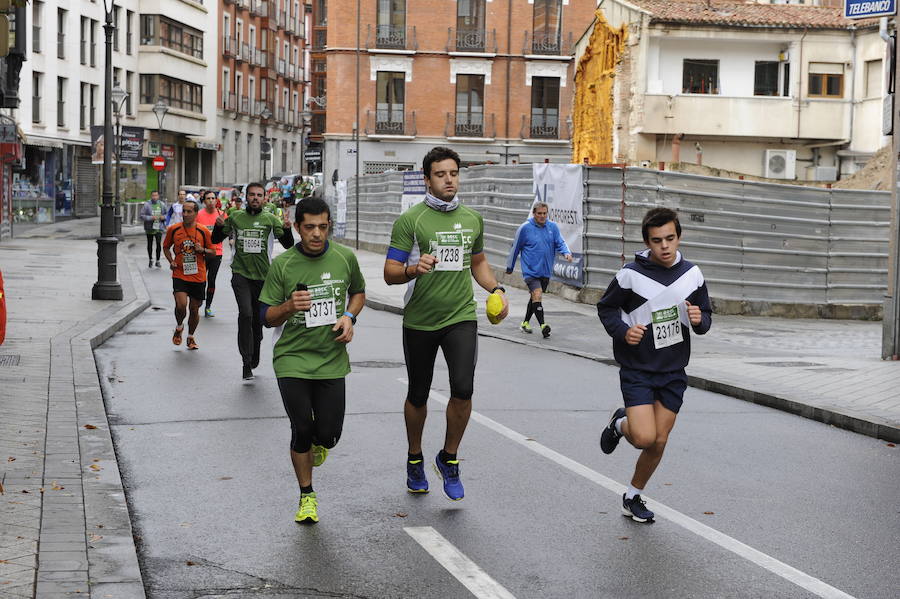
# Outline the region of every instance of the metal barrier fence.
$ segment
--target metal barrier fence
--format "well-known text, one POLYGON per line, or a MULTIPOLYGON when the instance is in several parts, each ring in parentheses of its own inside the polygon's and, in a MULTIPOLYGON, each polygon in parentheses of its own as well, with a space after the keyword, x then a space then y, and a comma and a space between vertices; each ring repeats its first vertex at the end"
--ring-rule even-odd
MULTIPOLYGON (((824 316, 878 317, 886 289, 890 211, 890 193, 816 188, 733 180, 636 168, 587 167, 584 174, 584 217, 585 289, 580 292, 585 300, 596 298, 625 260, 644 247, 640 230, 641 217, 650 207, 665 206, 678 210, 683 228, 682 250, 687 258, 700 265, 719 310, 736 313, 824 316), (772 310, 772 306, 808 306, 807 310, 772 310), (858 305, 863 311, 833 309, 858 305)), ((485 249, 491 266, 502 269, 518 226, 527 218, 533 199, 531 165, 500 166, 492 165, 464 168, 459 195, 463 202, 483 214, 485 249)), ((360 178, 360 241, 375 246, 387 246, 392 224, 400 212, 403 174, 394 172, 360 178)), ((355 239, 355 181, 348 182, 347 239, 355 239)))

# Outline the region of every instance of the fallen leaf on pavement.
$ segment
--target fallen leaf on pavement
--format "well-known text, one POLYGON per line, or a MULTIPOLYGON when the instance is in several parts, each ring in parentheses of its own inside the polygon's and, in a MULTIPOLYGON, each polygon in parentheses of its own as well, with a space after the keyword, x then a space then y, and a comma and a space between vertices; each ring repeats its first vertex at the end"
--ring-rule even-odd
POLYGON ((87 424, 83 426, 85 427, 83 428, 90 430, 97 429, 97 426, 91 424, 87 424))
POLYGON ((893 443, 887 443, 887 446, 890 447, 894 447, 897 446, 893 443))
POLYGON ((16 458, 11 456, 7 459, 8 462, 12 462, 16 461, 16 458))
POLYGON ((224 481, 227 480, 232 480, 232 477, 228 476, 223 476, 218 479, 224 481))
POLYGON ((30 491, 26 490, 22 490, 21 492, 25 494, 30 494, 30 491))
POLYGON ((0 495, 6 494, 5 493, 2 483, 0 483, 0 495))
POLYGON ((192 525, 193 524, 188 522, 184 522, 179 525, 182 527, 191 527, 192 525))
POLYGON ((92 533, 90 536, 91 541, 98 541, 104 538, 103 537, 103 536, 92 533))
POLYGON ((65 489, 66 488, 60 485, 55 481, 52 481, 51 485, 51 489, 56 491, 65 489))
POLYGON ((702 512, 706 515, 714 515, 714 512, 710 511, 704 511, 706 512, 702 512))
POLYGON ((624 537, 619 537, 619 540, 627 540, 630 538, 626 536, 622 536, 624 537))
POLYGON ((408 516, 408 514, 403 512, 398 512, 393 516, 397 517, 404 518, 408 516))
POLYGON ((195 566, 196 564, 195 562, 191 561, 186 561, 186 565, 189 566, 195 566))
POLYGON ((90 467, 91 470, 95 471, 99 471, 102 469, 99 465, 95 464, 92 464, 90 467))

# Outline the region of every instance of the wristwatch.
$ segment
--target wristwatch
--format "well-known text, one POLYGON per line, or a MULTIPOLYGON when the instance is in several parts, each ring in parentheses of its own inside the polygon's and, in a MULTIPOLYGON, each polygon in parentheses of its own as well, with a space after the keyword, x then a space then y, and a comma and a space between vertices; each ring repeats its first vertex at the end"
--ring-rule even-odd
POLYGON ((490 293, 493 293, 499 290, 505 293, 506 293, 506 289, 502 286, 498 285, 492 289, 490 293))
POLYGON ((346 316, 350 318, 353 325, 355 326, 357 321, 357 317, 351 312, 349 311, 345 311, 342 316, 346 316))

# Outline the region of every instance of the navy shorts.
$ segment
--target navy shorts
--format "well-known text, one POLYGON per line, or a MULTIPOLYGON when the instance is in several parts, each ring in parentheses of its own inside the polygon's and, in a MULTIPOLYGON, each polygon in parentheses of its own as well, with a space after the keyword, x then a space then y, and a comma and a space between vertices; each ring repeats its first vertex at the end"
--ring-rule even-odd
POLYGON ((539 287, 541 288, 542 292, 546 292, 549 282, 549 277, 538 277, 536 278, 530 277, 524 279, 529 291, 533 291, 539 287))
POLYGON ((678 413, 683 403, 683 395, 687 387, 687 376, 684 370, 669 372, 652 372, 626 368, 622 367, 620 371, 620 382, 625 408, 641 405, 652 405, 657 401, 673 413, 678 413))

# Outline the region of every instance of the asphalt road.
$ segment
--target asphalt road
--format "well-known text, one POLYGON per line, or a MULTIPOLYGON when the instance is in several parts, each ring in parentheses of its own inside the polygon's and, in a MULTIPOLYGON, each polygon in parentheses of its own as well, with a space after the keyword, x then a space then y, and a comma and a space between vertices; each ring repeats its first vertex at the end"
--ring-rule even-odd
MULTIPOLYGON (((271 367, 269 332, 255 382, 243 383, 236 343, 236 310, 226 267, 220 273, 215 319, 203 319, 198 332, 199 352, 174 347, 170 340, 174 325, 169 272, 147 268, 142 243, 128 249, 143 270, 154 306, 97 350, 109 414, 136 532, 145 582, 151 598, 225 597, 642 597, 897 597, 900 523, 897 450, 879 441, 738 400, 690 388, 661 466, 647 490, 649 508, 657 510, 657 523, 642 526, 620 516, 620 486, 628 483, 637 452, 625 443, 610 457, 598 451, 598 432, 620 400, 617 370, 585 359, 481 337, 474 411, 460 454, 467 498, 454 504, 440 494, 437 477, 429 471, 433 493, 417 497, 405 493, 405 436, 401 411, 405 392, 399 316, 367 309, 362 313, 350 353, 354 371, 348 378, 348 409, 342 441, 314 474, 321 522, 313 527, 292 522, 299 494, 288 457, 289 428, 271 367)), ((449 393, 445 366, 439 357, 425 445, 430 460, 443 440, 443 398, 449 393)), ((599 324, 583 336, 603 334, 599 324)))

